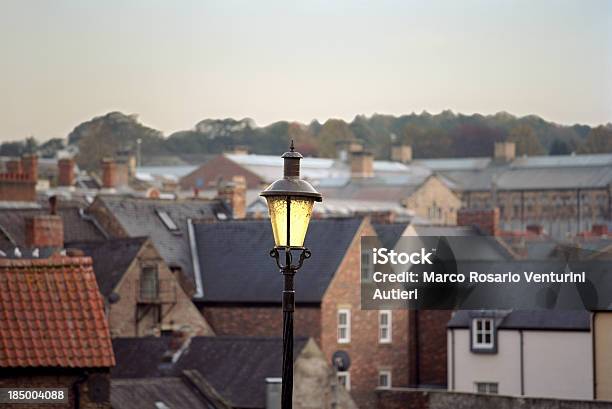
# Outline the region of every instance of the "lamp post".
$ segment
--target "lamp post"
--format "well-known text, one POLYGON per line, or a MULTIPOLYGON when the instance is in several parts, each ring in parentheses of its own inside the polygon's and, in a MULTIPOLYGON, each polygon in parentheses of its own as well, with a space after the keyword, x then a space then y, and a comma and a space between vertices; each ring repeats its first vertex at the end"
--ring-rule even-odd
POLYGON ((300 160, 304 157, 299 153, 295 151, 292 140, 289 152, 285 152, 281 157, 284 161, 284 177, 274 182, 260 194, 267 200, 275 244, 274 248, 270 252, 270 256, 274 258, 279 269, 284 279, 284 286, 282 296, 283 322, 283 345, 282 378, 281 409, 292 409, 293 373, 293 314, 295 307, 295 297, 294 276, 305 260, 311 256, 310 251, 303 245, 314 203, 322 201, 322 195, 316 191, 310 183, 300 179, 300 160), (299 252, 299 259, 294 265, 292 251, 299 252), (281 260, 281 252, 284 252, 284 264, 281 260))

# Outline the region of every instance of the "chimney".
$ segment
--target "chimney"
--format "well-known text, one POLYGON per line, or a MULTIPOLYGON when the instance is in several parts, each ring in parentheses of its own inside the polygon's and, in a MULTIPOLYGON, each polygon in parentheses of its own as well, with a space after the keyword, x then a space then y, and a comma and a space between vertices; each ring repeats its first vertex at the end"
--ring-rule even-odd
POLYGON ((527 225, 526 228, 527 232, 538 236, 542 235, 544 232, 543 226, 535 224, 529 224, 531 225, 527 225))
POLYGON ((58 186, 67 187, 73 186, 75 179, 74 171, 75 163, 72 158, 63 158, 58 161, 58 186))
POLYGON ((374 176, 373 167, 373 155, 371 152, 363 151, 359 151, 357 152, 353 152, 350 157, 351 173, 351 178, 369 178, 374 176))
POLYGON ((102 168, 102 182, 103 188, 112 189, 116 187, 117 181, 117 165, 114 160, 109 158, 103 159, 101 164, 102 168))
POLYGON ((281 401, 282 379, 280 378, 265 378, 266 386, 266 398, 265 409, 281 409, 281 401))
POLYGON ((38 248, 45 247, 62 248, 64 245, 64 231, 62 218, 56 214, 57 210, 57 198, 53 196, 49 198, 50 210, 50 214, 46 215, 38 215, 25 218, 25 246, 31 248, 38 248))
POLYGON ((474 209, 464 208, 457 211, 457 225, 462 226, 467 226, 476 227, 482 234, 490 236, 497 236, 500 232, 499 224, 500 218, 499 208, 485 209, 474 209))
POLYGON ((407 163, 412 160, 412 147, 409 145, 394 145, 391 149, 391 160, 396 162, 407 163))
POLYGON ((357 152, 363 151, 363 145, 357 142, 350 140, 343 140, 336 142, 336 149, 337 155, 339 160, 343 162, 348 162, 349 158, 352 153, 357 152))
POLYGON ((498 161, 509 162, 515 159, 516 153, 516 144, 513 142, 495 142, 494 147, 494 159, 498 161))
POLYGON ((34 154, 27 154, 22 156, 22 162, 23 172, 27 175, 29 180, 34 181, 38 181, 38 156, 34 154))
POLYGON ((242 219, 246 217, 246 180, 244 176, 238 175, 234 175, 231 182, 225 182, 221 181, 218 188, 218 198, 228 203, 232 210, 234 219, 242 219))
POLYGON ((6 162, 6 172, 9 173, 15 174, 19 174, 23 173, 22 165, 22 161, 18 158, 13 158, 15 159, 11 159, 6 162))

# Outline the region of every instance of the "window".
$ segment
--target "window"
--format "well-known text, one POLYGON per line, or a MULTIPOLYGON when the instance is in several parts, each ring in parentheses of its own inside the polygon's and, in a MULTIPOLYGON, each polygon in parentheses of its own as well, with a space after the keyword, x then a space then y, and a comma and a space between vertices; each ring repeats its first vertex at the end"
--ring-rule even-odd
POLYGON ((372 279, 374 267, 373 263, 372 254, 368 249, 362 248, 361 253, 361 265, 362 281, 366 282, 370 282, 372 279))
POLYGON ((379 371, 378 380, 378 384, 379 388, 391 388, 392 384, 391 381, 392 377, 391 372, 390 370, 381 370, 379 371))
POLYGON ((475 390, 477 393, 490 394, 498 394, 498 383, 490 382, 476 382, 475 385, 475 390))
POLYGON ((380 310, 379 313, 379 343, 392 343, 392 310, 380 310))
POLYGON ((338 384, 342 386, 348 391, 350 391, 350 373, 347 371, 338 371, 337 374, 338 384))
POLYGON ((337 317, 338 339, 338 343, 350 343, 350 309, 339 309, 337 317))
POLYGON ((141 267, 140 290, 140 295, 142 300, 154 300, 158 298, 159 292, 159 280, 157 266, 155 265, 149 265, 141 267))
POLYGON ((472 350, 494 350, 495 345, 494 342, 494 320, 491 318, 475 318, 472 322, 472 350))
POLYGON ((175 231, 178 230, 178 227, 167 212, 162 210, 157 210, 156 212, 158 216, 161 220, 167 229, 171 231, 175 231))

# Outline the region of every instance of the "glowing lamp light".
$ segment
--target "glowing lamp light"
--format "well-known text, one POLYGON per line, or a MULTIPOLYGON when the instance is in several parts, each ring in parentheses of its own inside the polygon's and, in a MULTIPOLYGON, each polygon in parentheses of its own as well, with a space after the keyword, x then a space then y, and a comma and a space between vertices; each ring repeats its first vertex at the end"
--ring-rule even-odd
POLYGON ((285 153, 280 157, 284 159, 284 177, 274 182, 263 191, 260 195, 266 198, 276 247, 302 248, 312 213, 314 202, 322 202, 322 195, 308 182, 300 179, 300 161, 303 157, 300 153, 295 152, 292 140, 290 151, 285 153))

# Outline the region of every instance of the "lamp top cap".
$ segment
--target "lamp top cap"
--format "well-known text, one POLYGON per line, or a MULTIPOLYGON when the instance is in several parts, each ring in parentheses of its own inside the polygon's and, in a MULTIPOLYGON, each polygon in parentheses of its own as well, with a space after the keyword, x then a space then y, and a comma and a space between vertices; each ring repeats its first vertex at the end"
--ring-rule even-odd
POLYGON ((291 140, 290 149, 289 151, 284 153, 281 157, 281 158, 286 159, 302 159, 303 157, 300 153, 295 151, 294 142, 295 141, 291 140))

